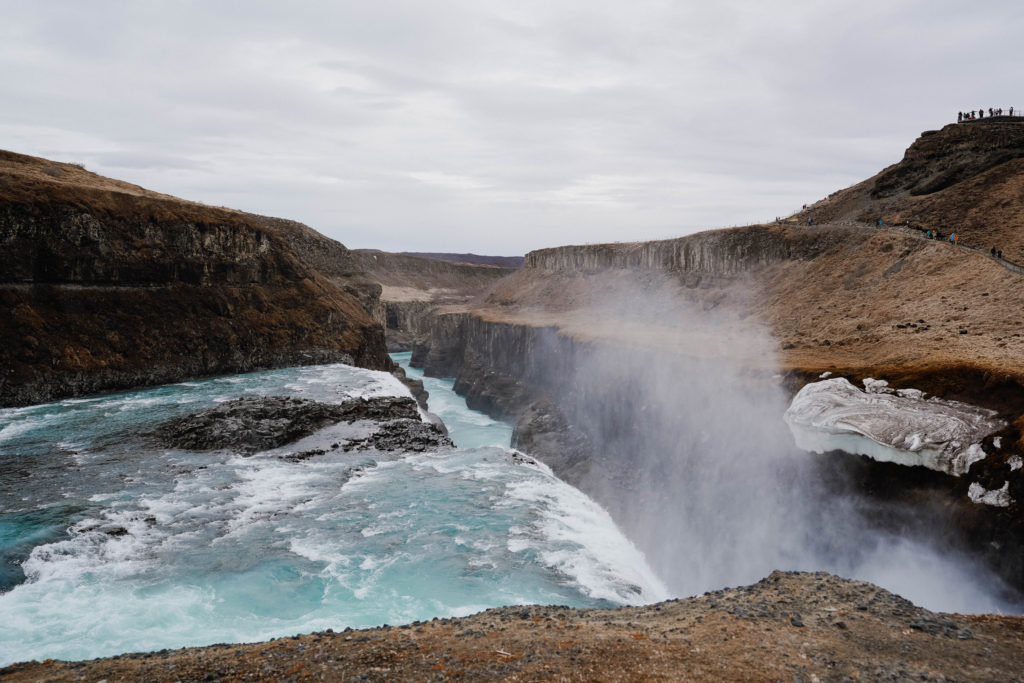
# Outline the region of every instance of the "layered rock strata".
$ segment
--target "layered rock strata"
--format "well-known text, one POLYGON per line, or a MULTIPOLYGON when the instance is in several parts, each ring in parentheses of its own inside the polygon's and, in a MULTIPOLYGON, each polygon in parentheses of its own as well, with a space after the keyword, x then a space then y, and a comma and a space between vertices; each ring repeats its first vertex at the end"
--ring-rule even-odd
MULTIPOLYGON (((6 322, 0 329, 0 406, 26 404, 100 391, 177 381, 192 377, 291 365, 342 361, 377 369, 389 369, 382 331, 360 301, 338 283, 309 266, 291 245, 297 234, 316 234, 304 226, 192 203, 98 176, 76 166, 0 151, 0 315, 6 322)), ((337 255, 348 251, 333 242, 337 255)), ((363 299, 372 305, 373 293, 363 299)))
MULTIPOLYGON (((374 250, 360 250, 351 253, 356 263, 381 288, 381 300, 379 308, 374 309, 376 318, 385 328, 389 351, 410 351, 416 339, 428 333, 431 317, 440 310, 479 301, 488 293, 496 282, 514 271, 517 265, 497 265, 479 262, 471 263, 446 260, 434 257, 390 253, 374 250)), ((517 259, 511 259, 510 263, 517 264, 517 259)), ((498 259, 502 264, 509 260, 498 259)))

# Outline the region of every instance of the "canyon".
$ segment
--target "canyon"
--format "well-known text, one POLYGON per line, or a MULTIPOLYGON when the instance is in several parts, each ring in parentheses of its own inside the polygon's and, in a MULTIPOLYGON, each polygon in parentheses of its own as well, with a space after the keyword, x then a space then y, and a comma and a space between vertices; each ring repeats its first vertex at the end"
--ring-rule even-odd
MULTIPOLYGON (((992 590, 1013 601, 1024 588, 1024 294, 1024 123, 992 119, 925 132, 899 162, 782 220, 664 240, 554 247, 528 253, 520 267, 346 248, 302 224, 190 203, 41 159, 0 152, 0 288, 5 324, 0 347, 0 405, 19 405, 93 392, 266 367, 339 361, 393 371, 385 351, 412 350, 412 364, 434 377, 451 377, 471 407, 514 424, 513 444, 604 505, 679 596, 702 592, 693 586, 750 586, 707 594, 690 602, 590 614, 535 607, 515 629, 516 608, 419 628, 375 631, 308 635, 282 647, 279 674, 301 678, 324 663, 304 656, 308 648, 353 662, 373 679, 395 669, 414 677, 427 670, 548 677, 581 671, 558 641, 537 645, 537 662, 507 650, 506 641, 523 645, 545 619, 580 634, 579 660, 592 663, 597 643, 623 668, 656 640, 664 666, 699 665, 708 677, 729 679, 721 660, 740 666, 735 679, 827 673, 841 662, 855 675, 869 675, 880 643, 907 636, 903 650, 890 652, 881 675, 944 673, 980 680, 1016 675, 1021 618, 935 616, 878 593, 897 612, 859 607, 873 587, 820 574, 762 576, 803 561, 799 548, 842 564, 906 551, 899 537, 924 536, 940 553, 977 558, 1003 583, 992 590), (856 392, 885 384, 896 395, 969 404, 991 418, 968 460, 930 468, 864 456, 815 442, 818 454, 798 453, 782 416, 802 388, 840 377, 856 392), (714 616, 741 630, 746 645, 796 657, 803 653, 789 629, 800 629, 813 613, 815 652, 834 652, 833 661, 797 665, 777 659, 762 672, 700 623, 714 616), (956 669, 945 653, 951 643, 971 657, 996 651, 992 667, 956 669), (755 602, 778 588, 794 608, 751 614, 755 602), (862 557, 836 555, 833 541, 843 536, 866 547, 862 557), (670 637, 664 615, 694 617, 670 637), (490 644, 485 656, 465 643, 476 631, 490 644), (942 638, 943 648, 912 643, 918 632, 942 638), (697 657, 691 637, 720 660, 697 657)), ((96 675, 131 675, 173 663, 191 672, 227 668, 216 648, 92 663, 96 675)), ((78 670, 47 663, 4 671, 11 676, 75 676, 78 670)), ((236 674, 264 652, 231 650, 236 674)))
MULTIPOLYGON (((1021 510, 1024 482, 1018 463, 1024 446, 1023 288, 1018 265, 1024 221, 1023 124, 993 119, 982 125, 953 125, 923 134, 907 151, 903 160, 865 181, 775 222, 658 241, 557 247, 528 253, 522 268, 455 304, 431 297, 428 288, 385 301, 404 343, 412 339, 413 363, 429 375, 453 377, 470 406, 516 424, 512 445, 536 456, 615 512, 625 492, 639 486, 626 455, 651 449, 650 431, 678 428, 680 422, 699 429, 699 420, 679 416, 699 412, 672 383, 694 382, 714 396, 716 374, 723 384, 737 382, 764 404, 785 404, 799 389, 822 376, 844 377, 855 383, 883 378, 894 388, 976 405, 997 415, 1001 427, 978 445, 978 458, 958 476, 888 463, 836 451, 823 466, 853 473, 854 487, 883 501, 914 500, 940 509, 932 524, 946 530, 942 542, 981 555, 1011 585, 1024 588, 1024 533, 1021 510), (999 505, 980 505, 982 491, 1007 493, 999 505), (596 410, 603 394, 614 391, 616 407, 596 410), (960 236, 959 244, 930 238, 929 231, 960 236)), ((733 397, 749 413, 757 409, 740 397, 733 397)))

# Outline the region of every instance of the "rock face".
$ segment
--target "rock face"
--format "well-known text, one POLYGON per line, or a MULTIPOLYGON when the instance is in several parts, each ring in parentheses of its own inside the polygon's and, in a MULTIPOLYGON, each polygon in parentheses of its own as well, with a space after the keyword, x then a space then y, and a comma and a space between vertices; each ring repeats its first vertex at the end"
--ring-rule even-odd
POLYGON ((589 476, 595 450, 587 435, 570 423, 556 403, 548 397, 541 397, 528 405, 516 421, 511 440, 512 448, 535 455, 567 481, 583 481, 589 476))
POLYGON ((901 162, 880 173, 874 180, 871 196, 877 199, 889 197, 904 193, 914 196, 921 196, 938 192, 965 180, 971 179, 1007 162, 1024 157, 1024 126, 1012 119, 985 119, 963 124, 951 124, 938 131, 930 131, 924 134, 908 148, 901 162))
MULTIPOLYGON (((78 167, 0 151, 0 315, 6 322, 0 329, 0 406, 34 403, 72 395, 176 381, 192 377, 281 366, 343 361, 374 369, 390 369, 381 330, 359 300, 303 261, 289 243, 297 232, 316 234, 304 226, 285 229, 271 219, 195 204, 92 174, 78 167)), ((348 251, 334 243, 338 255, 348 251)))
POLYGON ((327 631, 264 643, 224 645, 127 655, 78 663, 51 660, 13 665, 0 670, 5 681, 147 680, 152 681, 265 678, 279 680, 424 680, 434 677, 464 680, 673 680, 731 681, 818 680, 1021 681, 1024 621, 1021 617, 945 614, 928 611, 873 585, 820 573, 775 572, 755 584, 652 605, 604 610, 577 610, 554 606, 516 606, 488 610, 472 616, 363 630, 327 631))
POLYGON ((729 230, 716 230, 676 239, 648 242, 559 247, 534 251, 527 254, 523 268, 531 269, 584 272, 611 269, 641 269, 717 275, 733 275, 790 258, 793 248, 784 232, 766 227, 753 227, 729 230))
POLYGON ((921 392, 908 389, 894 391, 883 381, 865 380, 866 390, 860 390, 843 377, 806 384, 793 399, 784 416, 800 448, 819 453, 836 450, 865 455, 876 460, 910 466, 921 466, 956 476, 964 475, 973 463, 986 457, 981 441, 1006 425, 995 417, 995 412, 958 402, 924 397, 921 392))
POLYGON ((305 399, 271 396, 242 398, 226 402, 208 410, 171 421, 157 428, 153 434, 164 446, 192 450, 230 449, 248 454, 289 444, 332 424, 365 420, 388 424, 383 429, 387 432, 379 437, 375 434, 369 441, 380 450, 393 450, 401 447, 401 435, 410 431, 390 426, 396 421, 412 421, 423 428, 414 432, 416 445, 421 446, 423 437, 429 435, 433 440, 432 445, 451 445, 450 441, 437 426, 422 422, 414 399, 388 396, 356 399, 339 404, 328 404, 305 399))
POLYGON ((429 331, 413 349, 412 364, 424 368, 428 376, 456 378, 454 390, 466 398, 469 407, 506 420, 517 418, 531 403, 559 384, 572 370, 575 355, 580 351, 580 343, 557 333, 556 328, 548 326, 538 327, 497 322, 469 313, 445 313, 430 319, 429 331))

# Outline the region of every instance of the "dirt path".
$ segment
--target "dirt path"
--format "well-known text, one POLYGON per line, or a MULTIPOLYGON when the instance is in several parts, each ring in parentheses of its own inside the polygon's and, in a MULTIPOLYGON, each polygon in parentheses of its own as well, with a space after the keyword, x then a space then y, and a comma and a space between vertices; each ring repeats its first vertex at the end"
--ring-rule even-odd
POLYGON ((889 232, 909 236, 923 241, 936 242, 943 242, 955 248, 980 255, 990 259, 1015 274, 1024 275, 1024 266, 1005 259, 992 255, 990 251, 957 243, 957 244, 950 243, 947 234, 942 240, 926 237, 924 229, 914 228, 883 223, 882 227, 864 222, 845 221, 836 223, 826 222, 817 225, 824 227, 831 225, 862 228, 866 231, 872 233, 889 232))

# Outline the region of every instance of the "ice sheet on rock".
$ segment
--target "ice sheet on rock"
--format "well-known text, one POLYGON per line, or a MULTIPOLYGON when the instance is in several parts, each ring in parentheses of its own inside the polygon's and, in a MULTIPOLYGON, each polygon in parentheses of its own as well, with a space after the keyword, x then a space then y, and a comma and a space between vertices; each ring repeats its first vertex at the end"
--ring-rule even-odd
POLYGON ((1009 494, 1009 480, 999 489, 988 490, 976 482, 970 484, 968 491, 968 495, 971 500, 976 503, 1000 507, 1008 507, 1014 501, 1009 494))
POLYGON ((865 455, 876 460, 911 466, 921 466, 959 476, 967 472, 971 464, 985 457, 980 445, 982 438, 1005 426, 992 411, 963 403, 935 398, 925 399, 923 393, 912 390, 892 391, 884 380, 864 379, 865 390, 861 390, 844 378, 833 378, 805 385, 793 399, 784 416, 799 448, 820 453, 836 450, 865 455))

